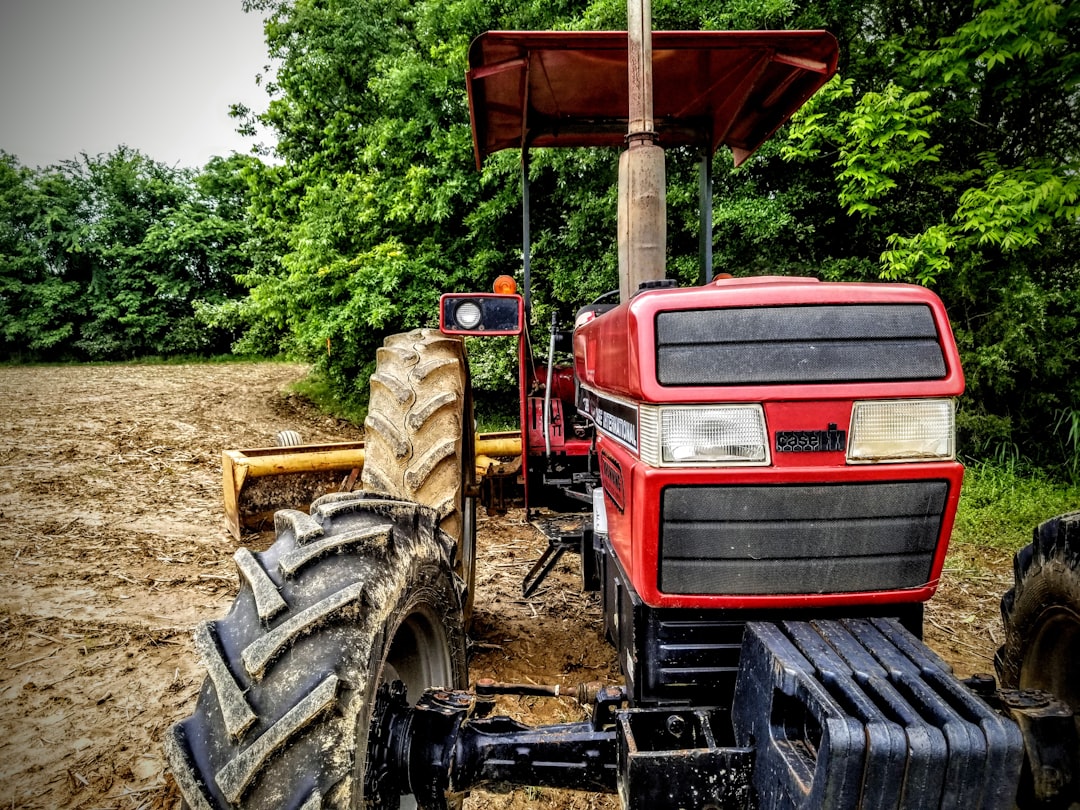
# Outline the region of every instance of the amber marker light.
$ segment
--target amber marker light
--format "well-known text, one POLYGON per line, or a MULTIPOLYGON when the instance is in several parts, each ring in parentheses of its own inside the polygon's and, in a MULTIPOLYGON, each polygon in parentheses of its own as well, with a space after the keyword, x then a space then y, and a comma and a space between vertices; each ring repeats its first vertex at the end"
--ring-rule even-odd
POLYGON ((494 281, 493 290, 496 294, 514 294, 517 290, 516 282, 512 276, 506 275, 501 275, 494 281))

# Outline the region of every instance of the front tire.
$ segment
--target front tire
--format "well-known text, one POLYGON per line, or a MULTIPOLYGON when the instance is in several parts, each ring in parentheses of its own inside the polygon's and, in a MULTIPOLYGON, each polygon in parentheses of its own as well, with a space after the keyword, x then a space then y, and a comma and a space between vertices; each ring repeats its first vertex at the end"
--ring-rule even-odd
POLYGON ((1035 529, 1032 543, 1017 552, 1014 559, 1015 586, 1003 596, 1001 607, 1006 641, 994 657, 997 674, 1004 687, 1019 689, 1037 689, 1049 692, 1072 707, 1075 712, 1080 712, 1080 511, 1050 519, 1035 529))
POLYGON ((454 569, 467 589, 463 598, 466 620, 471 616, 475 587, 476 526, 475 515, 475 440, 469 372, 463 340, 432 329, 419 329, 387 337, 376 355, 376 370, 371 377, 369 409, 365 425, 365 461, 362 476, 364 490, 429 506, 437 511, 440 527, 455 543, 454 569))
MULTIPOLYGON (((372 796, 365 796, 369 736, 380 683, 401 680, 413 701, 428 687, 465 688, 467 677, 460 586, 451 569, 451 547, 431 508, 359 493, 341 493, 318 499, 309 514, 288 510, 276 515, 277 541, 261 554, 242 549, 236 555, 242 588, 226 618, 199 626, 195 643, 208 673, 192 716, 171 727, 165 744, 170 767, 187 803, 194 808, 351 808, 370 806, 372 796)), ((398 797, 378 797, 374 806, 396 807, 398 797)))

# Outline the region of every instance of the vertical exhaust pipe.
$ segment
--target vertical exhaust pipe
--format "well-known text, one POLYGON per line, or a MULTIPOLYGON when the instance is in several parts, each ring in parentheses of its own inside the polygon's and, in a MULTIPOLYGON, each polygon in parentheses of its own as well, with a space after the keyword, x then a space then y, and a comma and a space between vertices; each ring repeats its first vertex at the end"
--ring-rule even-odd
POLYGON ((663 279, 666 273, 666 176, 663 150, 656 142, 653 106, 653 73, 651 27, 651 0, 627 0, 628 52, 629 124, 627 138, 628 147, 620 156, 619 179, 618 232, 620 288, 620 301, 628 301, 643 281, 663 279))

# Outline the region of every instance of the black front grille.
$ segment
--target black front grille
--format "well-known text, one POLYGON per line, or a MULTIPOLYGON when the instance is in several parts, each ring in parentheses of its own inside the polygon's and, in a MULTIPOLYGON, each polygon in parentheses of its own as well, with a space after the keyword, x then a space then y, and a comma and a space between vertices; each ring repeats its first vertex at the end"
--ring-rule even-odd
POLYGON ((729 385, 927 380, 944 378, 947 369, 930 308, 922 304, 882 304, 878 305, 824 305, 789 307, 761 307, 662 312, 657 315, 657 377, 660 385, 729 385))
POLYGON ((823 485, 708 486, 664 488, 662 498, 659 587, 663 593, 749 595, 843 593, 919 588, 928 582, 948 494, 946 481, 919 481, 823 485))

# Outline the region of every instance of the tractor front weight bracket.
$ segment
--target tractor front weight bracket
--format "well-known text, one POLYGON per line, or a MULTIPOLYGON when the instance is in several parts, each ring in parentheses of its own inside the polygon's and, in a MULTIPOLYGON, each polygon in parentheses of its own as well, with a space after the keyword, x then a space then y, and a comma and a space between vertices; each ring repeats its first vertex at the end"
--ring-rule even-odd
MULTIPOLYGON (((735 809, 752 807, 752 749, 719 744, 731 736, 727 710, 678 708, 626 709, 624 687, 585 685, 594 712, 591 721, 534 727, 505 716, 486 716, 494 706, 493 694, 519 694, 524 685, 478 684, 478 692, 427 689, 414 706, 406 706, 399 683, 380 686, 385 709, 377 724, 383 742, 368 752, 380 758, 368 766, 381 774, 380 789, 384 797, 392 793, 413 793, 420 807, 446 807, 448 798, 478 787, 502 793, 522 785, 621 794, 625 807, 640 810, 657 806, 710 806, 735 809)), ((555 694, 532 686, 528 694, 555 694)))
POLYGON ((1020 787, 1021 806, 1064 807, 1080 795, 1080 787, 1076 784, 1080 771, 1080 737, 1076 717, 1070 707, 1049 693, 1039 690, 1023 690, 1001 689, 996 693, 1000 705, 1017 723, 1024 738, 1025 758, 1020 787))

